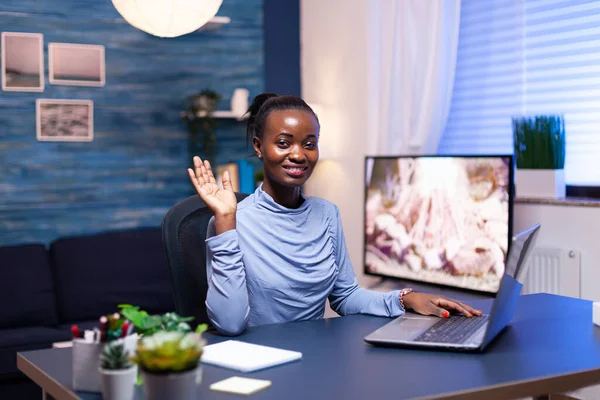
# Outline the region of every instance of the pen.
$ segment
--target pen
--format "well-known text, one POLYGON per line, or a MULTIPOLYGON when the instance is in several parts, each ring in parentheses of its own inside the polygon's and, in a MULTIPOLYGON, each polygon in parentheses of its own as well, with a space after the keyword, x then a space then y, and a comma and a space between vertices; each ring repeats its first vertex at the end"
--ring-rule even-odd
POLYGON ((128 329, 126 336, 128 336, 134 333, 135 327, 136 326, 132 323, 130 323, 128 329))
POLYGON ((123 338, 127 336, 128 335, 129 325, 130 325, 129 321, 126 320, 123 324, 121 328, 121 333, 120 337, 123 338))
POLYGON ((72 335, 73 333, 73 338, 81 338, 84 336, 82 336, 80 331, 77 325, 72 325, 71 329, 72 335))
POLYGON ((101 316, 99 320, 100 324, 100 340, 101 342, 105 342, 107 340, 107 336, 108 320, 106 316, 101 316))
POLYGON ((120 314, 118 313, 114 313, 113 315, 113 319, 115 323, 115 328, 118 327, 118 322, 120 318, 120 314))

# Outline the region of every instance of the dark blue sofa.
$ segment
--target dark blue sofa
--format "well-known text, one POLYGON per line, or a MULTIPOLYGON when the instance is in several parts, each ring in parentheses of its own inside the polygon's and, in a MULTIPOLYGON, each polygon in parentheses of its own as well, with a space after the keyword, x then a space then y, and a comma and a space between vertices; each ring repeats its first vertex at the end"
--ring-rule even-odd
POLYGON ((16 353, 21 351, 50 348, 53 342, 71 340, 70 328, 74 323, 84 327, 95 326, 100 315, 117 311, 117 305, 121 303, 135 304, 152 313, 160 313, 174 310, 173 296, 160 228, 144 228, 57 239, 48 248, 40 244, 0 247, 0 394, 2 384, 22 380, 24 376, 16 369, 16 353))

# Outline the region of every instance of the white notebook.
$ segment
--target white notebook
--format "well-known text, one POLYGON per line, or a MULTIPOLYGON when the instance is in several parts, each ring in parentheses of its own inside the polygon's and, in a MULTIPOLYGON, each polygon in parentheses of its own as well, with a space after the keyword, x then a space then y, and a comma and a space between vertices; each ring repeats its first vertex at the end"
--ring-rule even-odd
POLYGON ((297 360, 302 358, 302 353, 265 346, 247 343, 234 340, 230 340, 210 345, 204 347, 201 359, 202 363, 210 364, 245 372, 251 372, 297 360))

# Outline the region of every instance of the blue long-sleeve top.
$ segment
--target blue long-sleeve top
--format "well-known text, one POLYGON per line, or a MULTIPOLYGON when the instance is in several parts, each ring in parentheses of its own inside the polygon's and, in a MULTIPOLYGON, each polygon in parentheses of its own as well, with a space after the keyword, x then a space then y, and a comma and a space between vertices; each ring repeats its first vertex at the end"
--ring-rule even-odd
POLYGON ((207 266, 208 289, 206 303, 208 316, 217 330, 226 335, 238 335, 248 326, 323 318, 327 297, 333 310, 342 315, 360 314, 394 317, 404 313, 399 300, 399 291, 383 293, 363 289, 359 287, 348 255, 338 208, 328 201, 316 197, 304 196, 304 200, 300 207, 292 209, 280 205, 259 187, 256 191, 238 204, 236 219, 236 229, 227 231, 215 236, 214 219, 209 223, 207 235, 207 266))

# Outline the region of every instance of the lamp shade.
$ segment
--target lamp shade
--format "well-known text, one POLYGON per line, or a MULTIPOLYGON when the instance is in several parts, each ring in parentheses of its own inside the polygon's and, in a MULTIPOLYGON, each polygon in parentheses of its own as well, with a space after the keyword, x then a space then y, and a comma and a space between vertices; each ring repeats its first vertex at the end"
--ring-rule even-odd
POLYGON ((145 32, 155 36, 169 38, 184 35, 197 30, 215 16, 222 4, 222 0, 112 0, 113 5, 122 17, 132 26, 145 32))

